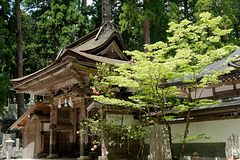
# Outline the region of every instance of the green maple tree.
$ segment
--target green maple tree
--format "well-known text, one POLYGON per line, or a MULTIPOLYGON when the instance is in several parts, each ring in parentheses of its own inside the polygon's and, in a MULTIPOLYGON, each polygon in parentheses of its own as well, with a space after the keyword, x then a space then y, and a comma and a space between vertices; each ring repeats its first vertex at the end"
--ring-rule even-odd
MULTIPOLYGON (((213 18, 209 12, 200 14, 201 19, 197 25, 188 20, 184 20, 180 23, 170 22, 168 31, 172 36, 168 37, 168 42, 158 42, 154 44, 144 46, 148 49, 147 53, 135 50, 136 51, 125 51, 132 59, 129 63, 119 64, 113 67, 104 64, 98 66, 98 74, 92 78, 94 81, 92 89, 94 94, 93 98, 97 101, 103 103, 106 108, 114 106, 123 108, 127 110, 137 110, 139 114, 140 124, 142 126, 165 123, 168 127, 171 145, 171 127, 168 120, 174 120, 174 116, 167 113, 170 111, 187 112, 187 116, 186 127, 181 140, 183 143, 178 159, 181 158, 186 142, 195 138, 188 137, 190 120, 189 119, 191 110, 196 106, 206 105, 216 103, 212 100, 200 100, 192 101, 189 96, 181 97, 181 93, 179 88, 172 84, 177 80, 184 83, 192 84, 184 89, 191 90, 205 87, 209 84, 216 84, 220 82, 218 79, 219 76, 230 72, 232 68, 228 68, 224 70, 216 71, 208 71, 204 76, 202 73, 205 69, 205 67, 229 55, 239 47, 231 45, 224 45, 221 41, 223 36, 230 33, 232 29, 221 29, 222 17, 213 18), (130 94, 125 91, 129 87, 133 92, 130 94), (117 92, 114 88, 117 86, 121 92, 117 92)), ((134 137, 135 138, 144 139, 144 136, 134 137)), ((204 136, 195 136, 199 138, 204 136)))

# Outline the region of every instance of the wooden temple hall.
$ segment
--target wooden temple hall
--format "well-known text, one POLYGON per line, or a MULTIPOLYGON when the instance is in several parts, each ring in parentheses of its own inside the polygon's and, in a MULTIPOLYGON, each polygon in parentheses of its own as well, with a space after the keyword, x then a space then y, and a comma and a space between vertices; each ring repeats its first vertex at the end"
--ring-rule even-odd
MULTIPOLYGON (((10 80, 14 85, 11 89, 19 93, 23 93, 44 96, 43 103, 36 103, 17 120, 10 128, 11 130, 23 128, 23 158, 34 158, 44 154, 49 158, 66 157, 81 157, 78 159, 88 159, 89 157, 91 140, 88 136, 82 135, 76 133, 80 128, 79 122, 86 120, 89 116, 92 109, 96 109, 94 102, 89 106, 91 99, 90 81, 89 74, 96 74, 96 62, 109 64, 124 63, 128 60, 123 53, 126 47, 117 29, 114 24, 106 23, 104 25, 69 45, 64 49, 61 50, 56 59, 51 65, 36 72, 21 78, 10 80)), ((96 154, 101 155, 100 151, 96 154)))

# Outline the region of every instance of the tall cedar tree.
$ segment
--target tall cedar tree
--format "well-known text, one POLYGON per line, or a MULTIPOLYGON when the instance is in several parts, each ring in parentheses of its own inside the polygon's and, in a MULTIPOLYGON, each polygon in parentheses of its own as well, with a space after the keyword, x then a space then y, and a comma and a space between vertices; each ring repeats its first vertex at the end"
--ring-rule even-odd
MULTIPOLYGON (((144 44, 150 44, 150 34, 149 31, 150 33, 150 29, 149 18, 147 16, 146 11, 144 13, 144 22, 143 20, 144 28, 144 44)), ((146 6, 149 6, 149 0, 144 0, 144 8, 145 6, 144 10, 150 9, 146 6)), ((145 48, 145 52, 147 52, 147 51, 145 48)))
MULTIPOLYGON (((22 40, 21 23, 21 13, 20 4, 20 0, 16 0, 15 3, 16 7, 16 11, 17 27, 17 47, 18 45, 17 50, 17 78, 19 78, 23 76, 23 68, 22 47, 22 40)), ((22 94, 17 94, 17 98, 18 112, 18 117, 19 117, 24 114, 24 95, 22 94)))
POLYGON ((168 27, 168 23, 167 6, 165 2, 165 0, 144 0, 143 3, 139 0, 128 0, 123 4, 122 8, 122 12, 121 12, 119 17, 120 19, 119 23, 121 30, 121 31, 123 38, 127 44, 129 49, 132 50, 137 49, 142 51, 143 49, 143 44, 149 44, 150 42, 150 36, 151 38, 151 43, 154 43, 160 40, 165 41, 167 36, 166 31, 168 27))
POLYGON ((112 20, 112 0, 102 0, 102 23, 108 22, 112 20))
POLYGON ((91 31, 89 24, 89 20, 87 15, 88 7, 86 9, 86 5, 85 1, 81 2, 77 0, 63 1, 52 0, 54 1, 30 0, 24 0, 22 4, 23 4, 24 8, 23 21, 23 29, 24 35, 23 39, 24 43, 23 47, 24 49, 24 60, 25 71, 27 75, 38 70, 48 65, 54 61, 56 57, 60 50, 80 37, 84 36, 91 31))

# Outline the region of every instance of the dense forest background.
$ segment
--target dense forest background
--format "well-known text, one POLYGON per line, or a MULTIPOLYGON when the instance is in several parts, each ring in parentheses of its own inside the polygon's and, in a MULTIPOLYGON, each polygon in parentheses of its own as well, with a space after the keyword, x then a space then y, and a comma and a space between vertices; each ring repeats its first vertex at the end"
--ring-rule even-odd
POLYGON ((179 22, 184 19, 188 19, 198 24, 199 19, 199 14, 206 11, 210 12, 215 16, 221 16, 225 19, 221 27, 225 29, 233 28, 232 33, 227 37, 223 37, 222 43, 229 43, 240 46, 240 0, 103 0, 93 0, 93 4, 87 5, 87 0, 14 0, 1 0, 0 3, 0 96, 0 113, 4 113, 4 108, 7 104, 7 100, 12 101, 16 95, 10 92, 8 88, 11 84, 10 79, 19 77, 18 72, 19 65, 18 62, 22 63, 23 67, 23 76, 27 75, 47 66, 54 61, 59 51, 65 46, 101 26, 102 22, 102 5, 109 5, 112 9, 111 15, 113 20, 119 27, 123 40, 127 45, 129 50, 143 50, 143 44, 148 43, 154 43, 158 41, 167 41, 167 35, 168 23, 172 21, 179 22), (18 56, 19 50, 23 58, 20 61, 18 56), (149 31, 150 32, 146 32, 146 23, 149 31), (147 33, 148 41, 144 40, 147 33), (104 1, 108 1, 111 3, 101 3, 104 1), (19 20, 19 11, 21 17, 19 20), (20 25, 20 29, 16 26, 20 25), (22 47, 19 48, 20 43, 22 47))

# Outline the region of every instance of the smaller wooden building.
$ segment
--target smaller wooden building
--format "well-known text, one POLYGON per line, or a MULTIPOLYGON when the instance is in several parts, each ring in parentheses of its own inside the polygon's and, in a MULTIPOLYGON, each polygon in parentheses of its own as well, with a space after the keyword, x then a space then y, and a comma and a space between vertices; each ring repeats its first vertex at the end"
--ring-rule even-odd
POLYGON ((50 110, 49 106, 43 103, 36 103, 29 108, 10 128, 10 129, 14 129, 14 128, 18 129, 22 127, 23 127, 23 142, 22 147, 24 148, 23 153, 23 157, 36 157, 35 153, 48 153, 49 147, 48 148, 49 142, 49 134, 50 136, 49 129, 49 118, 50 110))
MULTIPOLYGON (((221 102, 218 104, 216 104, 205 106, 194 107, 191 113, 190 122, 189 137, 196 136, 200 134, 204 134, 211 137, 210 139, 199 139, 187 143, 186 148, 184 154, 186 156, 192 156, 194 152, 198 152, 200 157, 225 157, 225 145, 229 137, 233 133, 237 135, 240 135, 240 89, 240 65, 239 61, 230 63, 223 65, 229 57, 240 56, 240 48, 239 48, 229 56, 217 62, 206 67, 207 71, 214 70, 218 71, 226 68, 231 66, 235 68, 231 72, 220 77, 221 82, 217 84, 213 84, 209 85, 205 88, 200 88, 191 91, 191 97, 194 102, 196 96, 199 99, 211 99, 221 102)), ((182 113, 177 116, 175 121, 171 122, 172 124, 172 134, 184 134, 186 113, 182 113)), ((181 144, 176 137, 173 141, 174 145, 174 149, 176 156, 179 151, 181 144)), ((189 84, 183 84, 179 81, 174 84, 182 87, 183 91, 186 95, 188 91, 184 89, 188 87, 189 84)))

